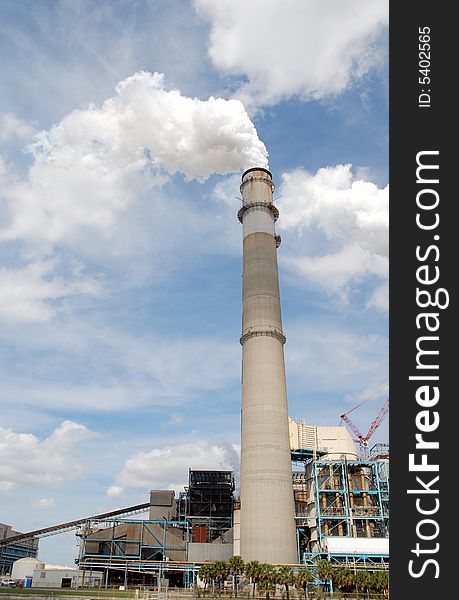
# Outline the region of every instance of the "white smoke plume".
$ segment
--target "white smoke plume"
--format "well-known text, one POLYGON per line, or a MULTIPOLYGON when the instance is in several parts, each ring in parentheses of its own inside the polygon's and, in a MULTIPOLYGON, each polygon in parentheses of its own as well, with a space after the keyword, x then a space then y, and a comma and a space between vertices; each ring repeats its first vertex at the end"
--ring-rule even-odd
POLYGON ((90 227, 108 235, 112 229, 118 216, 135 198, 138 193, 156 185, 162 185, 172 174, 181 173, 188 179, 204 180, 213 174, 224 174, 255 166, 268 166, 267 153, 241 101, 209 97, 206 101, 183 96, 178 90, 165 90, 164 74, 140 72, 117 84, 115 95, 101 105, 73 111, 52 128, 37 135, 30 149, 33 155, 33 162, 26 180, 12 182, 3 194, 9 199, 10 225, 0 233, 0 239, 44 239, 52 245, 63 240, 77 227, 90 227))

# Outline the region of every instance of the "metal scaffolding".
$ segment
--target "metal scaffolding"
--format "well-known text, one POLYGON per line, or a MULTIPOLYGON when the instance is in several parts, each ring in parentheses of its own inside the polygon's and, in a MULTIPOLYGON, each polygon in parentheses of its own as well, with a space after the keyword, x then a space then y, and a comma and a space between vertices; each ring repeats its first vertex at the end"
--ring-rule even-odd
POLYGON ((88 519, 77 534, 80 538, 79 568, 85 573, 82 585, 89 586, 93 571, 103 571, 105 588, 111 585, 127 585, 128 582, 135 585, 158 585, 166 573, 180 574, 181 584, 189 585, 195 581, 196 565, 186 562, 186 548, 191 536, 191 529, 188 521, 174 520, 143 520, 110 518, 112 519, 88 519), (176 556, 179 560, 170 560, 171 556, 176 556))
POLYGON ((327 542, 332 538, 348 539, 363 538, 388 538, 389 530, 389 477, 387 460, 325 460, 318 458, 304 460, 304 471, 293 473, 293 480, 296 514, 298 552, 304 562, 313 563, 318 557, 327 558, 332 561, 355 566, 387 566, 388 556, 380 553, 368 554, 354 552, 355 542, 349 544, 349 550, 334 554, 330 553, 327 542))
POLYGON ((384 463, 376 461, 317 461, 312 463, 311 476, 313 481, 316 503, 318 539, 320 543, 325 536, 373 537, 387 537, 388 533, 389 511, 389 481, 386 473, 383 469, 384 463))

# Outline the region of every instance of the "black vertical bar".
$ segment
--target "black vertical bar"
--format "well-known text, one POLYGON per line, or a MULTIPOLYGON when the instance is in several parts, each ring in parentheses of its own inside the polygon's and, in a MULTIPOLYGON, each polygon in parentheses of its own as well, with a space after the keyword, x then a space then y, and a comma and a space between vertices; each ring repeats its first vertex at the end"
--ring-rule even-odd
MULTIPOLYGON (((459 201, 452 180, 458 170, 454 163, 457 151, 451 150, 457 135, 457 106, 453 111, 454 93, 458 83, 454 44, 458 37, 451 3, 420 0, 410 3, 393 0, 390 4, 390 375, 391 394, 390 417, 391 483, 390 587, 391 599, 412 598, 418 600, 438 598, 438 592, 450 590, 452 598, 457 591, 457 576, 453 570, 454 551, 447 551, 447 543, 458 541, 457 492, 452 491, 457 486, 455 437, 459 436, 455 407, 458 401, 453 374, 458 368, 456 304, 454 263, 458 252, 454 239, 459 237, 456 225, 459 201), (424 459, 429 465, 439 465, 439 471, 409 470, 409 454, 418 466, 424 459), (416 434, 422 434, 422 440, 439 443, 439 448, 416 448, 416 434), (415 395, 421 386, 426 386, 430 397, 422 406, 415 395), (418 163, 438 165, 438 169, 422 169, 416 174, 418 163), (436 354, 418 354, 419 347, 440 352, 436 354), (429 304, 427 293, 431 293, 432 305, 422 308, 419 304, 429 304), (409 376, 439 377, 423 381, 409 376), (440 394, 439 402, 434 403, 435 386, 440 394), (436 314, 427 320, 421 313, 436 314), (427 292, 417 298, 417 289, 427 292), (439 281, 426 284, 437 276, 439 281)), ((427 397, 419 395, 421 402, 427 397)))

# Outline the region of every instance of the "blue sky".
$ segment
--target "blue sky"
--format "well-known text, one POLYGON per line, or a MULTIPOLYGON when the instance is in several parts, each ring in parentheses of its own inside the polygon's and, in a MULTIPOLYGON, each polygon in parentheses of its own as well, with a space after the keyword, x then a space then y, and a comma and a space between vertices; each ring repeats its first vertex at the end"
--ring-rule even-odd
MULTIPOLYGON (((144 501, 150 487, 181 488, 189 468, 237 467, 240 419, 241 232, 237 214, 241 171, 269 159, 281 215, 277 228, 283 239, 279 259, 290 415, 312 424, 336 425, 340 414, 377 391, 376 395, 352 416, 364 434, 387 396, 387 316, 388 224, 387 127, 387 4, 383 1, 294 0, 262 2, 160 1, 1 2, 0 21, 3 84, 0 90, 0 237, 1 255, 0 520, 21 531, 144 501)), ((41 540, 41 557, 51 563, 72 563, 76 537, 68 534, 41 540)), ((387 440, 387 422, 373 440, 387 440)))

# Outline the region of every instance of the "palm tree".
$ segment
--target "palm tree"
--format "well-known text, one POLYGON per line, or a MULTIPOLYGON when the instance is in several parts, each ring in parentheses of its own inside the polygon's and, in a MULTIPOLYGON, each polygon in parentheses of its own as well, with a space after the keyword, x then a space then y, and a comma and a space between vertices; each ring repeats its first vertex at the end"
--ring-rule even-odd
POLYGON ((295 584, 301 586, 306 600, 307 597, 307 587, 308 583, 314 580, 312 573, 309 569, 301 568, 298 572, 295 579, 295 584))
POLYGON ((278 581, 278 573, 275 568, 271 565, 266 563, 262 563, 261 565, 259 582, 258 586, 260 590, 266 592, 266 600, 270 600, 270 592, 274 590, 278 581))
POLYGON ((232 556, 228 561, 228 566, 229 572, 234 578, 234 586, 235 596, 237 599, 238 585, 238 577, 244 573, 245 565, 243 559, 239 556, 232 556))
POLYGON ((369 580, 369 576, 368 572, 364 571, 360 571, 354 575, 354 583, 356 590, 359 593, 363 593, 366 589, 368 592, 369 580))
POLYGON ((295 579, 294 573, 292 567, 287 566, 283 566, 277 571, 278 579, 278 583, 279 583, 285 586, 287 600, 290 600, 289 591, 289 586, 294 585, 295 579))
POLYGON ((257 561, 249 561, 245 566, 245 575, 250 578, 250 579, 253 584, 253 597, 255 597, 255 593, 257 585, 260 580, 261 575, 263 569, 261 564, 257 561))
POLYGON ((350 569, 341 567, 333 574, 333 580, 340 589, 345 592, 350 591, 354 584, 354 575, 350 569))
POLYGON ((228 574, 229 570, 227 563, 223 561, 216 561, 213 565, 215 578, 218 582, 219 593, 221 590, 222 584, 225 580, 228 574))
POLYGON ((332 566, 330 562, 326 560, 321 560, 317 566, 317 573, 320 579, 329 581, 331 587, 334 574, 335 574, 335 570, 332 566))
POLYGON ((200 567, 198 574, 199 578, 204 582, 204 591, 205 591, 208 585, 212 580, 212 569, 213 565, 211 564, 205 564, 200 567))
POLYGON ((207 577, 212 583, 212 591, 214 594, 215 590, 215 585, 217 580, 219 580, 220 576, 220 572, 216 562, 212 563, 210 563, 204 566, 206 567, 205 574, 207 577))
POLYGON ((388 578, 388 573, 384 571, 375 572, 371 573, 370 583, 369 586, 371 590, 377 593, 382 593, 385 595, 387 594, 389 581, 388 578))
POLYGON ((380 577, 380 583, 384 596, 388 595, 389 589, 389 576, 388 572, 381 572, 379 573, 380 577))

